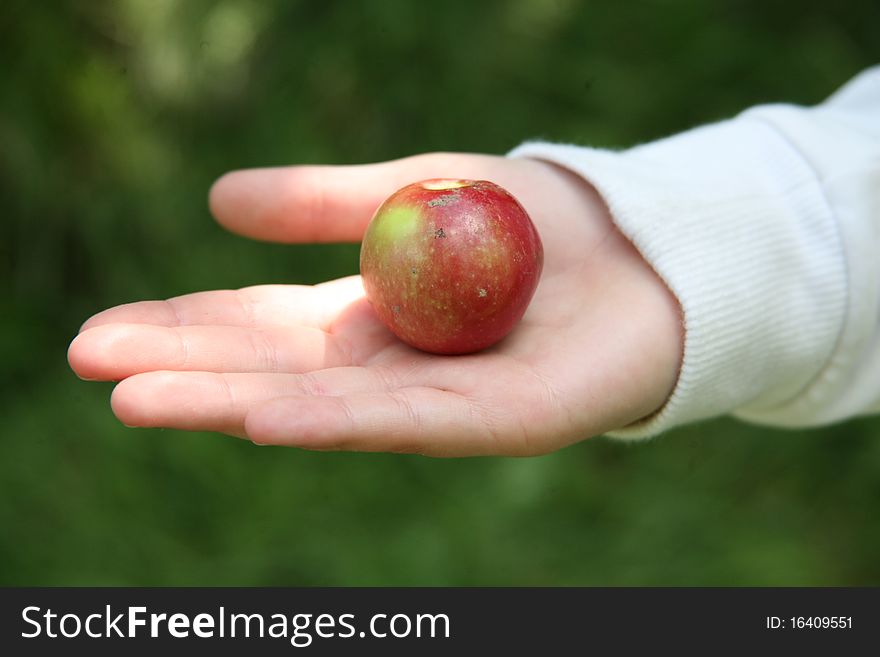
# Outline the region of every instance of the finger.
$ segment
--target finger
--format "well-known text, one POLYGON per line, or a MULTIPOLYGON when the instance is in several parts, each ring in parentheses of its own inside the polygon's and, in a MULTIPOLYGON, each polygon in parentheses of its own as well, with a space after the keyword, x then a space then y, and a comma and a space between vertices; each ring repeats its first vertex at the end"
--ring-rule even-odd
POLYGON ((219 222, 231 231, 254 238, 285 242, 320 242, 359 241, 372 215, 383 200, 396 190, 412 182, 429 178, 480 178, 489 176, 490 167, 500 158, 462 154, 428 154, 375 164, 344 166, 298 166, 234 171, 223 176, 212 187, 209 197, 211 210, 219 222))
POLYGON ((389 390, 395 384, 377 368, 342 367, 301 374, 180 372, 168 371, 156 371, 137 374, 121 381, 114 390, 111 399, 112 408, 117 417, 127 426, 217 431, 239 435, 244 434, 244 421, 247 414, 254 406, 277 397, 295 395, 319 398, 323 395, 376 393, 389 390))
POLYGON ((263 285, 234 290, 222 290, 193 293, 161 301, 143 301, 117 306, 96 314, 82 325, 80 332, 105 324, 116 323, 139 323, 163 326, 218 325, 249 327, 273 327, 301 325, 325 330, 341 310, 364 295, 360 276, 352 276, 314 286, 294 285, 263 285))
POLYGON ((145 324, 107 324, 90 329, 79 335, 70 346, 67 356, 72 368, 81 378, 92 380, 118 380, 140 373, 158 370, 221 372, 302 372, 342 366, 350 364, 349 350, 346 341, 318 329, 293 326, 288 328, 258 329, 223 326, 194 326, 168 327, 145 324))
POLYGON ((245 428, 249 438, 256 443, 284 445, 321 450, 381 451, 442 456, 462 456, 519 453, 518 445, 500 440, 477 405, 457 393, 428 387, 410 387, 397 389, 384 393, 353 394, 317 398, 298 396, 275 399, 255 408, 247 416, 245 428))

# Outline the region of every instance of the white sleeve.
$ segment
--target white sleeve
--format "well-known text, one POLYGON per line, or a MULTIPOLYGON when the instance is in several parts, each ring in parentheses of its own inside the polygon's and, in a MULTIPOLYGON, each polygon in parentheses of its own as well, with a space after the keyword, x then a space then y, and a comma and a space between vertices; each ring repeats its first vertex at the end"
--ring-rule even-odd
POLYGON ((622 438, 645 438, 679 424, 728 413, 749 421, 789 427, 820 425, 880 410, 880 65, 862 73, 822 104, 810 109, 791 105, 764 105, 747 110, 735 118, 621 152, 538 142, 525 143, 508 155, 544 159, 566 167, 590 181, 604 198, 618 227, 632 241, 681 302, 685 328, 684 356, 677 385, 662 409, 649 418, 610 434, 622 438))

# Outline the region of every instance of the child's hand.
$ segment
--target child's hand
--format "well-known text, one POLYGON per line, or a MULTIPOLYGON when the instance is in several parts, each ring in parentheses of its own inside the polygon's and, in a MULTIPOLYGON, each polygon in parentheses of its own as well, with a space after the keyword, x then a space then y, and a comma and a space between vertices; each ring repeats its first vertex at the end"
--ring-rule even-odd
POLYGON ((290 242, 359 241, 374 210, 387 195, 411 181, 442 177, 492 180, 511 191, 527 209, 541 235, 546 256, 542 280, 523 320, 503 342, 474 355, 445 357, 418 352, 398 341, 374 316, 356 276, 313 286, 259 286, 236 291, 201 292, 164 301, 145 301, 109 309, 89 319, 69 349, 70 366, 84 379, 120 381, 112 395, 113 412, 127 425, 222 431, 258 442, 321 449, 413 452, 441 456, 544 453, 635 421, 659 409, 673 389, 681 359, 682 332, 679 305, 647 263, 615 227, 597 193, 579 177, 545 162, 478 155, 430 154, 381 164, 345 167, 296 167, 235 172, 223 177, 211 191, 211 207, 220 222, 232 230, 256 238, 290 242))

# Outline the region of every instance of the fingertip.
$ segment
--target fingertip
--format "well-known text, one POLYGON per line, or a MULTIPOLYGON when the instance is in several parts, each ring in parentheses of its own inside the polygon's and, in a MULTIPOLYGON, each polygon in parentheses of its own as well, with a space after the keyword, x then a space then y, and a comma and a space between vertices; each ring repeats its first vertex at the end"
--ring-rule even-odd
POLYGON ((87 369, 87 364, 84 359, 79 341, 79 333, 70 343, 67 350, 67 360, 70 367, 78 377, 85 379, 86 377, 82 375, 87 369))
POLYGON ((308 171, 316 168, 292 166, 246 169, 229 172, 220 177, 211 187, 208 201, 211 212, 221 225, 232 232, 254 239, 285 242, 325 241, 321 238, 327 229, 326 223, 320 220, 316 229, 311 220, 315 213, 321 215, 321 208, 315 208, 314 199, 323 197, 322 187, 317 180, 311 180, 308 171))
POLYGON ((114 414, 121 423, 128 427, 138 427, 149 426, 142 412, 143 402, 139 398, 137 386, 133 383, 132 378, 121 380, 115 387, 111 394, 110 405, 114 414))
MULTIPOLYGON (((188 380, 181 377, 180 373, 172 371, 152 371, 132 375, 119 381, 112 392, 110 402, 113 413, 126 427, 162 427, 192 429, 202 429, 202 425, 199 410, 191 400, 187 398, 188 380), (180 407, 184 407, 188 411, 180 422, 180 407)), ((206 428, 219 431, 225 428, 219 426, 206 428)))
POLYGON ((254 195, 249 191, 253 184, 253 172, 246 170, 229 172, 223 175, 212 184, 208 194, 208 203, 210 211, 219 223, 228 229, 240 233, 240 224, 247 222, 247 215, 252 206, 251 200, 254 195))
POLYGON ((75 373, 85 380, 96 381, 120 380, 129 376, 152 369, 155 363, 168 363, 174 361, 175 347, 165 339, 167 329, 150 325, 141 325, 121 323, 111 323, 96 326, 85 331, 75 338, 68 349, 68 360, 75 373))
POLYGON ((89 329, 78 334, 71 342, 67 351, 67 357, 69 365, 74 373, 82 380, 91 381, 106 380, 101 374, 102 368, 99 359, 100 353, 95 351, 93 336, 89 329))

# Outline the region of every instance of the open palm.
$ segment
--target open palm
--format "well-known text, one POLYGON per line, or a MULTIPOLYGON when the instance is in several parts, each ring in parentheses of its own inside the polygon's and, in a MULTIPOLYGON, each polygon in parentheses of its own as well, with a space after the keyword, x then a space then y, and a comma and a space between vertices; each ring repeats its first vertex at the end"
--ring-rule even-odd
POLYGON ((69 349, 70 366, 84 379, 119 381, 112 396, 113 411, 126 425, 219 431, 266 443, 308 448, 411 452, 442 456, 543 453, 638 420, 659 408, 674 387, 681 356, 681 330, 678 303, 625 237, 617 231, 596 192, 579 177, 545 162, 480 155, 430 154, 380 164, 342 167, 295 167, 234 172, 221 178, 211 191, 211 208, 220 222, 232 230, 256 238, 290 242, 358 241, 378 203, 400 186, 425 178, 489 179, 512 191, 532 217, 544 242, 545 264, 541 282, 523 320, 506 339, 489 349, 467 356, 439 356, 419 352, 398 341, 374 316, 357 276, 311 286, 272 285, 192 294, 163 301, 145 301, 112 308, 88 319, 69 349))

